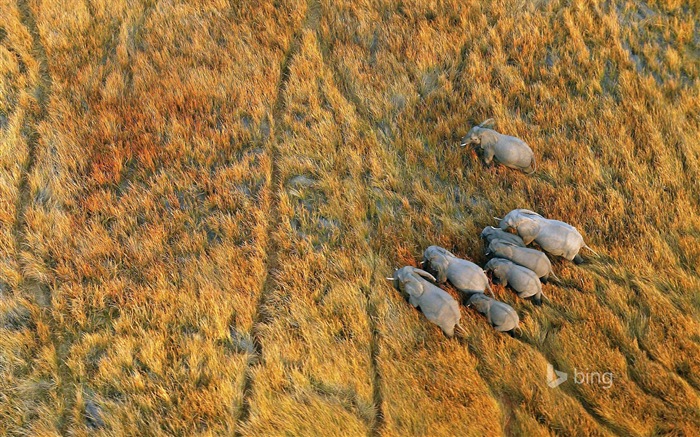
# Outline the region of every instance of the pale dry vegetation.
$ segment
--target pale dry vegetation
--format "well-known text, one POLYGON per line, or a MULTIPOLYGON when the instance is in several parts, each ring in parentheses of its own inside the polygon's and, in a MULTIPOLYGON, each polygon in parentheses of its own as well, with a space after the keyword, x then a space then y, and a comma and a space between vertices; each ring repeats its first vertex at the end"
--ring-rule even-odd
POLYGON ((581 1, 391 2, 142 2, 1 0, 0 17, 0 435, 102 434, 111 435, 550 435, 693 435, 700 427, 700 223, 700 11, 696 2, 581 1), (467 339, 448 340, 384 280, 398 265, 415 264, 425 247, 435 243, 476 262, 485 262, 478 233, 497 216, 522 206, 574 224, 600 256, 579 267, 558 259, 552 264, 564 284, 544 286, 551 300, 539 308, 497 285, 495 294, 521 314, 522 338, 515 339, 496 333, 476 311, 462 307, 467 339), (494 116, 499 131, 524 138, 536 152, 538 170, 532 177, 501 167, 486 168, 457 142, 472 124, 494 116), (562 370, 614 372, 613 386, 566 383, 553 390, 545 382, 547 362, 562 370))

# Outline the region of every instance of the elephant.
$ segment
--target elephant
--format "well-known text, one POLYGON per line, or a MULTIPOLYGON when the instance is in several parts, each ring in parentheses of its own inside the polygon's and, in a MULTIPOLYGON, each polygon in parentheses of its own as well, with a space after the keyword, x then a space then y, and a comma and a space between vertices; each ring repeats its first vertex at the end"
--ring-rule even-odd
POLYGON ((461 147, 465 147, 468 145, 474 145, 481 148, 485 164, 489 166, 494 158, 499 162, 507 167, 517 169, 529 174, 535 172, 535 160, 533 151, 524 141, 516 137, 501 134, 492 129, 494 123, 494 119, 489 119, 476 126, 472 127, 468 133, 462 138, 461 147))
POLYGON ((464 337, 466 333, 460 323, 461 316, 458 302, 447 292, 425 280, 427 278, 435 282, 437 281, 431 274, 423 270, 410 266, 406 266, 396 270, 393 277, 387 279, 393 281, 394 286, 402 292, 408 295, 409 303, 415 307, 419 307, 426 317, 432 322, 440 327, 447 336, 452 338, 456 332, 458 336, 464 337))
POLYGON ((481 234, 481 238, 485 240, 487 247, 493 240, 499 240, 504 242, 511 243, 517 246, 526 247, 522 239, 518 235, 503 231, 499 228, 491 226, 486 226, 483 230, 481 234))
POLYGON ((483 293, 486 289, 493 295, 488 278, 484 273, 481 267, 469 261, 455 257, 455 255, 443 248, 438 246, 429 246, 424 253, 424 259, 421 264, 427 266, 428 270, 434 273, 437 278, 437 284, 443 284, 449 280, 451 284, 461 292, 468 294, 475 293, 483 293))
POLYGON ((553 255, 563 257, 578 264, 582 263, 583 259, 579 254, 580 248, 586 248, 598 256, 595 251, 586 245, 583 238, 576 228, 566 223, 556 220, 548 219, 532 211, 525 209, 515 209, 508 213, 504 218, 500 220, 499 227, 503 230, 515 229, 526 245, 534 241, 545 251, 553 255))
POLYGON ((551 274, 557 280, 558 279, 553 272, 551 263, 545 253, 534 249, 519 246, 500 240, 493 240, 487 248, 486 255, 501 258, 507 259, 519 265, 527 268, 533 271, 541 280, 546 284, 551 274))
POLYGON ((495 278, 504 286, 510 285, 513 290, 517 293, 519 297, 524 299, 532 297, 533 302, 537 305, 541 304, 543 294, 542 291, 542 286, 538 277, 534 272, 527 268, 516 264, 509 260, 501 258, 492 258, 485 266, 485 270, 492 271, 495 278))
POLYGON ((486 315, 487 320, 498 332, 505 332, 513 336, 515 329, 519 329, 519 317, 516 311, 509 305, 491 298, 482 293, 475 293, 469 299, 467 306, 473 307, 480 313, 486 315))

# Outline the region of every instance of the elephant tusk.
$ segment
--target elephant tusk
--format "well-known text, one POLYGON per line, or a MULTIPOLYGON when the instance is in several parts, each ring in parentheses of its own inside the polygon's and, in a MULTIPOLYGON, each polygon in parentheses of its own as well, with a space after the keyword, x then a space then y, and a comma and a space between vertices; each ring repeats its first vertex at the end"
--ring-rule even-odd
POLYGON ((493 217, 495 220, 500 222, 502 219, 497 217, 493 217))
POLYGON ((385 279, 393 281, 396 279, 394 278, 390 278, 388 277, 385 279))
POLYGON ((593 253, 597 256, 600 257, 600 255, 595 251, 587 245, 583 244, 585 245, 583 247, 587 249, 593 253))

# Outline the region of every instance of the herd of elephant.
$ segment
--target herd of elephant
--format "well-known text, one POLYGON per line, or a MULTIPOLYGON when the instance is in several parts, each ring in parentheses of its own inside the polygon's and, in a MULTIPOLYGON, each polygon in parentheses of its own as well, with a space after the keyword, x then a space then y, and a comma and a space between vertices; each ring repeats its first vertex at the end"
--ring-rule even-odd
MULTIPOLYGON (((421 265, 425 270, 410 266, 397 269, 393 277, 387 279, 393 281, 395 287, 407 296, 410 304, 420 309, 429 320, 439 326, 448 337, 467 335, 460 324, 461 315, 458 302, 448 293, 434 284, 443 284, 449 281, 465 298, 469 305, 486 316, 488 322, 498 331, 509 333, 512 337, 519 326, 519 315, 510 305, 496 300, 486 274, 491 271, 494 283, 499 283, 514 290, 520 298, 532 300, 534 304, 540 305, 543 298, 542 283, 546 284, 550 277, 558 279, 552 270, 551 262, 545 253, 527 246, 534 241, 544 251, 554 256, 559 256, 579 264, 584 262, 578 251, 584 248, 596 253, 584 243, 584 239, 577 229, 565 222, 549 219, 527 209, 515 209, 499 220, 499 227, 486 226, 481 234, 485 247, 485 255, 490 258, 483 269, 472 262, 459 258, 444 248, 430 245, 425 251, 421 265), (487 289, 494 298, 486 296, 487 289)), ((534 158, 530 149, 522 140, 500 134, 486 127, 491 119, 471 129, 462 142, 462 146, 475 143, 481 145, 487 164, 495 158, 504 165, 522 170, 528 173, 534 171, 534 158)))

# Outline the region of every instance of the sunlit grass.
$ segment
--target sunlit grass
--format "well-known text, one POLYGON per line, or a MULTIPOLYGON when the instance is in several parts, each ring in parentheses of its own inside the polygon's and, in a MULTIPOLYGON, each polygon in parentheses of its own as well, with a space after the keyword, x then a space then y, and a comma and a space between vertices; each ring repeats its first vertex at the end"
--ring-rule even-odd
POLYGON ((690 2, 510 1, 466 2, 323 2, 146 2, 0 3, 0 420, 0 434, 121 434, 402 435, 692 434, 700 425, 699 264, 700 258, 700 90, 698 76, 697 6, 690 2), (431 243, 483 265, 481 229, 513 208, 526 208, 575 225, 600 256, 581 266, 553 259, 562 286, 543 286, 551 301, 538 308, 498 285, 495 295, 519 311, 523 336, 516 339, 496 333, 474 309, 462 308, 466 340, 449 340, 383 279, 396 267, 413 264, 431 243), (538 171, 530 176, 499 166, 485 168, 474 153, 457 146, 469 127, 492 116, 499 132, 520 137, 534 149, 538 171), (546 386, 546 364, 561 370, 613 372, 613 386, 566 383, 555 390, 546 386))

